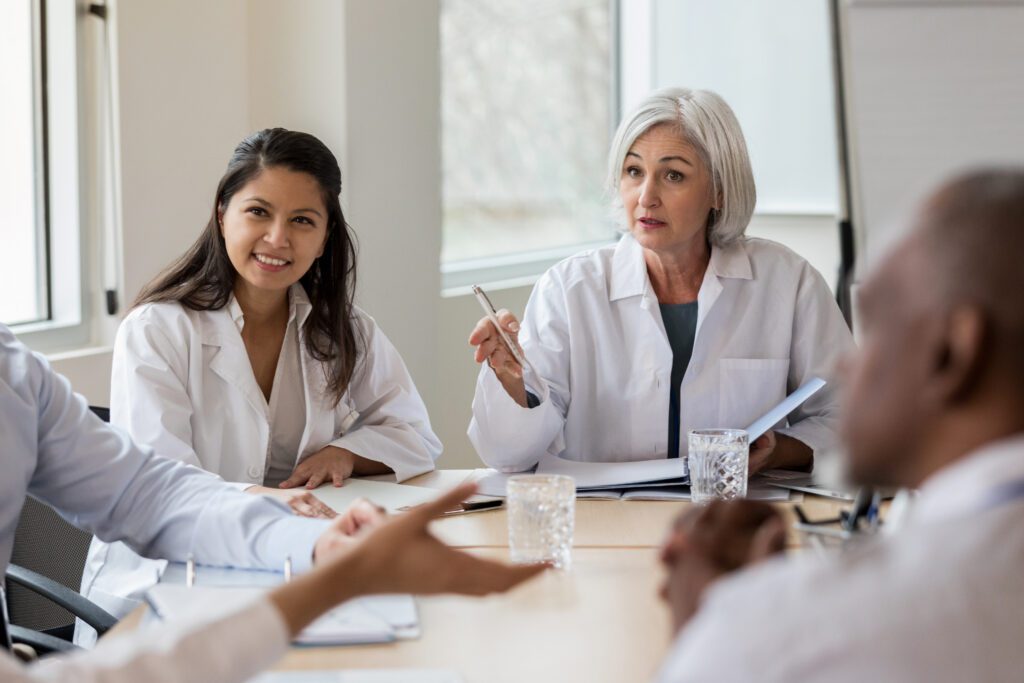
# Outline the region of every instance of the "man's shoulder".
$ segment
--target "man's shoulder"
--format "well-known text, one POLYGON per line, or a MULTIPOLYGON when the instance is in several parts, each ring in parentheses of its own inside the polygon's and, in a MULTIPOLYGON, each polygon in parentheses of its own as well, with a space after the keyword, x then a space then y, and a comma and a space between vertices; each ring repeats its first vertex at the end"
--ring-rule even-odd
MULTIPOLYGON (((721 580, 707 593, 700 610, 679 637, 670 659, 679 672, 695 667, 703 671, 709 650, 726 655, 731 647, 735 665, 758 680, 797 680, 811 674, 816 661, 840 678, 855 667, 890 667, 927 673, 964 665, 952 659, 951 650, 969 636, 993 642, 1000 638, 995 630, 985 634, 985 627, 1013 623, 1024 606, 1018 570, 1024 562, 1024 542, 1009 531, 1018 525, 1012 510, 990 514, 984 519, 964 518, 903 531, 826 558, 812 556, 772 560, 721 580), (921 653, 912 646, 917 641, 931 643, 929 652, 921 653)), ((1002 657, 1018 658, 1024 666, 1024 653, 1003 652, 1002 657)), ((816 670, 817 677, 829 679, 828 671, 816 670)), ((1024 623, 1015 635, 1024 637, 1024 623)))

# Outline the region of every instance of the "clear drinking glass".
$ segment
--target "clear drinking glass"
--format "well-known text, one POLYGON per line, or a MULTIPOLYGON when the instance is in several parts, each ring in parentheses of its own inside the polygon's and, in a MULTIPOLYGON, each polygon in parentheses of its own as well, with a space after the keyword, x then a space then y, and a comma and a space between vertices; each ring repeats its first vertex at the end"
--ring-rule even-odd
POLYGON ((510 554, 512 562, 522 563, 551 562, 556 568, 568 568, 571 563, 571 552, 574 524, 575 498, 575 483, 571 477, 556 475, 516 475, 509 478, 507 485, 507 508, 510 554))
POLYGON ((692 502, 703 503, 715 499, 729 500, 746 497, 749 463, 749 439, 746 431, 734 429, 702 429, 688 431, 688 462, 692 502))

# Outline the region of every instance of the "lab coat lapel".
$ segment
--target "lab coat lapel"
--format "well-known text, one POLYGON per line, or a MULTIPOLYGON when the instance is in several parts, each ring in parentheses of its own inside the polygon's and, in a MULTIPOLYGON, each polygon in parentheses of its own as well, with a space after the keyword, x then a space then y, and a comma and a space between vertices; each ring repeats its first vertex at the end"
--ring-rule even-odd
MULTIPOLYGON (((631 235, 625 234, 620 240, 613 255, 613 262, 609 286, 609 298, 611 302, 632 297, 639 297, 639 314, 638 322, 650 330, 650 334, 639 334, 640 361, 645 370, 664 366, 666 362, 671 365, 671 352, 657 300, 653 292, 643 255, 642 248, 631 235)), ((630 306, 623 309, 624 315, 629 315, 630 306)))
POLYGON ((748 280, 753 279, 749 256, 742 240, 725 247, 712 247, 710 262, 698 293, 698 316, 695 335, 699 336, 701 328, 724 289, 723 278, 730 278, 748 280))
MULTIPOLYGON (((211 370, 242 394, 248 404, 264 421, 268 419, 267 404, 257 383, 242 339, 231 312, 231 305, 237 306, 232 298, 230 305, 218 310, 207 311, 203 317, 202 344, 219 348, 208 364, 211 370)), ((229 420, 231 416, 223 416, 229 420)))
MULTIPOLYGON (((330 411, 322 411, 315 406, 327 396, 327 378, 322 364, 311 357, 306 350, 306 340, 304 324, 311 312, 311 304, 306 293, 301 284, 296 283, 290 290, 291 300, 296 307, 296 322, 299 339, 299 355, 302 374, 305 409, 305 424, 297 455, 297 462, 306 455, 318 426, 317 419, 325 415, 331 415, 330 411)), ((324 437, 316 439, 320 442, 324 437)))

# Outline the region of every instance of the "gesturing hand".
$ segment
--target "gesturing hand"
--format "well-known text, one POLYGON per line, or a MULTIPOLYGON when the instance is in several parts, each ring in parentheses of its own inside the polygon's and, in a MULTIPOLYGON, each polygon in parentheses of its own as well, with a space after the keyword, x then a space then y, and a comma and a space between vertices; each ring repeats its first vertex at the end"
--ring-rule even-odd
POLYGON ((280 488, 285 489, 291 488, 305 484, 305 489, 315 489, 326 481, 331 481, 335 487, 341 486, 346 478, 350 477, 353 471, 356 457, 351 451, 333 446, 326 446, 305 459, 296 466, 289 478, 280 484, 280 488))
POLYGON ((485 595, 491 593, 505 591, 545 570, 547 565, 513 565, 484 559, 449 547, 430 534, 427 524, 475 492, 475 485, 467 484, 454 489, 435 500, 386 521, 357 537, 342 535, 336 524, 321 536, 314 556, 317 566, 310 572, 271 591, 270 599, 280 612, 290 634, 295 634, 334 605, 360 595, 389 593, 485 595), (336 544, 338 536, 347 540, 342 544, 336 544))
POLYGON ((714 501, 706 506, 688 508, 676 521, 661 549, 660 558, 668 571, 661 590, 661 597, 668 602, 673 614, 675 628, 679 629, 695 613, 705 589, 719 577, 782 551, 785 544, 785 530, 781 516, 774 508, 764 503, 741 500, 728 502, 714 501))
POLYGON ((355 582, 364 593, 406 593, 423 594, 456 593, 470 595, 483 595, 507 590, 545 570, 547 565, 512 565, 475 556, 447 546, 428 531, 429 522, 473 494, 476 489, 475 484, 466 484, 454 489, 434 500, 388 520, 359 539, 343 554, 347 568, 345 580, 355 582))
POLYGON ((336 517, 334 521, 318 539, 314 547, 314 561, 321 561, 335 556, 352 546, 355 537, 382 524, 387 517, 386 510, 360 497, 352 503, 342 514, 336 517))

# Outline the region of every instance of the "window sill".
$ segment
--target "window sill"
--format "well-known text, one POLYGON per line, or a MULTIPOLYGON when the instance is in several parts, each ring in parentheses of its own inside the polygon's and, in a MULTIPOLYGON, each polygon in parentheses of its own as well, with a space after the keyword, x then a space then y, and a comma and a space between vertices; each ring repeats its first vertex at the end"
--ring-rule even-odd
POLYGON ((442 286, 441 297, 446 298, 463 296, 471 293, 472 285, 477 284, 488 290, 498 290, 531 285, 549 268, 563 259, 586 250, 594 249, 613 244, 616 239, 570 245, 552 249, 509 255, 461 261, 453 263, 443 264, 441 268, 442 286))
POLYGON ((9 326, 10 330, 18 339, 32 350, 49 355, 57 353, 69 353, 89 346, 92 341, 89 336, 88 325, 82 321, 48 321, 25 323, 9 326))

